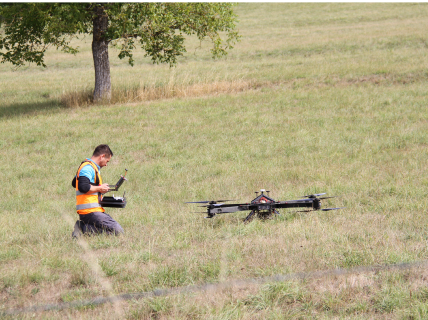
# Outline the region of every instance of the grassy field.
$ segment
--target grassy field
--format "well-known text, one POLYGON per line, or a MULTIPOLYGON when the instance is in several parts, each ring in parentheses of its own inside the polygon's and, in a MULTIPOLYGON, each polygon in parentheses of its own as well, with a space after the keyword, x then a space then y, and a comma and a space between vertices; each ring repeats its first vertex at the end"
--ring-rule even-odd
MULTIPOLYGON (((428 224, 427 220, 428 96, 428 4, 345 4, 274 3, 268 4, 237 4, 241 40, 224 60, 210 60, 209 45, 190 39, 188 51, 176 68, 152 64, 138 52, 134 68, 115 57, 115 50, 110 51, 116 105, 78 106, 72 100, 86 95, 93 87, 94 78, 89 37, 74 41, 82 48, 76 57, 52 50, 47 53, 46 70, 32 65, 14 71, 10 65, 0 64, 0 170, 2 177, 0 224, 0 315, 7 310, 136 292, 293 273, 423 261, 427 259, 428 224), (128 199, 127 208, 107 210, 127 231, 121 237, 86 237, 77 242, 70 237, 76 219, 74 191, 70 183, 80 162, 100 143, 108 143, 116 156, 102 172, 103 180, 113 184, 127 167, 129 181, 124 184, 128 199), (243 224, 244 212, 207 219, 184 201, 229 198, 249 202, 261 187, 271 191, 271 196, 278 200, 295 199, 309 193, 322 192, 342 197, 326 200, 324 206, 341 206, 345 210, 299 214, 283 211, 274 219, 243 224)), ((254 285, 232 286, 212 291, 167 296, 55 311, 22 313, 4 318, 175 319, 426 319, 428 315, 428 269, 415 268, 398 271, 359 272, 346 275, 254 285)))

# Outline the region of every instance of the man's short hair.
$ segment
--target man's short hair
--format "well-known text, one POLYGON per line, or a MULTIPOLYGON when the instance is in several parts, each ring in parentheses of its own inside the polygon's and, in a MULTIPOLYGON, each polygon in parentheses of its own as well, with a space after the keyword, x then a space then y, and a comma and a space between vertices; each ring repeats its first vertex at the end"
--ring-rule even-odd
POLYGON ((94 151, 93 154, 94 157, 101 156, 99 155, 105 154, 107 156, 113 156, 113 153, 109 146, 106 144, 102 144, 98 146, 97 146, 94 151))

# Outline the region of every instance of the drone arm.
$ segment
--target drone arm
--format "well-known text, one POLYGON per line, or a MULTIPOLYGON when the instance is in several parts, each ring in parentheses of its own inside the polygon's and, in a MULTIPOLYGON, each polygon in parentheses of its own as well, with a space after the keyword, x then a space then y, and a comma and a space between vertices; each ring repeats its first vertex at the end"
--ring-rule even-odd
POLYGON ((320 203, 319 199, 303 199, 301 200, 294 200, 278 202, 264 203, 238 204, 216 204, 208 205, 207 208, 208 215, 213 216, 217 214, 230 213, 241 211, 256 210, 254 211, 268 210, 272 210, 282 208, 312 208, 316 210, 320 208, 320 203))
POLYGON ((209 215, 212 215, 226 213, 231 213, 239 211, 243 211, 250 210, 249 205, 235 205, 229 206, 231 205, 227 205, 223 206, 209 206, 207 210, 209 215))
POLYGON ((312 199, 307 199, 295 200, 285 201, 275 202, 274 205, 275 208, 312 208, 316 210, 320 209, 320 200, 316 198, 310 198, 312 199))
MULTIPOLYGON (((283 201, 274 202, 276 201, 268 202, 249 203, 243 204, 228 204, 212 202, 208 202, 209 204, 202 206, 207 208, 207 213, 209 218, 213 218, 216 214, 231 213, 239 211, 248 211, 250 210, 255 212, 264 211, 276 211, 276 209, 285 208, 307 208, 310 210, 319 210, 321 207, 321 198, 317 198, 318 195, 315 195, 306 199, 283 201)), ((200 203, 207 203, 207 201, 197 202, 200 203)))

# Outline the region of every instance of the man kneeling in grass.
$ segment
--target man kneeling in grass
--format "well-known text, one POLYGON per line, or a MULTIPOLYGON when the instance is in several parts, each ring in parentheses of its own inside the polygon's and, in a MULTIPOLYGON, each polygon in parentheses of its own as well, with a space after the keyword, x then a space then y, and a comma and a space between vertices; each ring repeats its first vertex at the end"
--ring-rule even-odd
POLYGON ((109 146, 105 144, 101 144, 95 149, 91 158, 88 158, 80 164, 75 177, 72 182, 72 186, 76 189, 76 209, 81 220, 76 221, 72 235, 74 239, 86 233, 100 233, 104 232, 108 234, 113 234, 117 235, 124 232, 123 228, 110 215, 106 214, 104 209, 100 203, 103 194, 109 191, 109 185, 106 183, 102 184, 102 179, 100 173, 100 169, 106 166, 111 159, 113 154, 109 146))

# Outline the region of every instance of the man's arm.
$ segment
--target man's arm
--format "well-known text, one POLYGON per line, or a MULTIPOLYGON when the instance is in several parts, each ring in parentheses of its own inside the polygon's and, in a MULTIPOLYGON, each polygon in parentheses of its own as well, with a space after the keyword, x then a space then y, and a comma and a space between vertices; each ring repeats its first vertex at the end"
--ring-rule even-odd
POLYGON ((109 191, 109 185, 106 183, 99 186, 97 186, 91 185, 89 178, 80 175, 78 183, 78 188, 81 193, 97 193, 95 192, 105 193, 109 191))
POLYGON ((109 191, 109 189, 110 189, 108 184, 106 183, 99 186, 95 186, 91 185, 89 191, 87 192, 92 193, 96 192, 105 193, 109 191))

